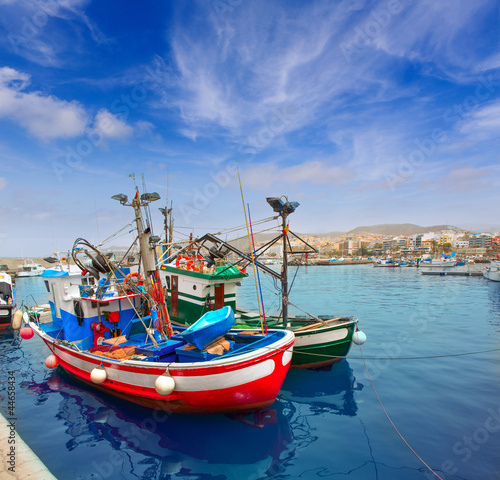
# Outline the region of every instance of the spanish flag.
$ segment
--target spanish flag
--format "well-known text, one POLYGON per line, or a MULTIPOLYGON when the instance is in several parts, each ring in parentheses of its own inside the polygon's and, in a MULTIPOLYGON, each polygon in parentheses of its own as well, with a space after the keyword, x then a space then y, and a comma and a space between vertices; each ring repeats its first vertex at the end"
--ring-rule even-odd
POLYGON ((286 235, 288 234, 289 230, 289 224, 287 224, 283 231, 283 234, 286 235))

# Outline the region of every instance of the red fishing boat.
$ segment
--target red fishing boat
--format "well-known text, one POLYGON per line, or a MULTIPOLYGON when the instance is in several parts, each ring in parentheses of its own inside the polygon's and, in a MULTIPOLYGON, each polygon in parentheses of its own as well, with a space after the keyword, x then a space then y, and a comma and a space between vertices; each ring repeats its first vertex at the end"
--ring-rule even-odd
POLYGON ((144 219, 149 218, 149 203, 160 198, 157 193, 139 195, 138 190, 135 197, 129 204, 126 195, 113 196, 123 205, 132 206, 134 210, 142 261, 137 272, 112 260, 84 239, 76 239, 72 252, 72 259, 79 268, 47 269, 42 275, 49 293, 52 323, 39 323, 33 315, 21 332, 23 338, 29 338, 34 332, 44 341, 51 352, 44 363, 49 368, 61 367, 80 380, 106 392, 141 405, 181 413, 225 413, 266 409, 274 402, 290 366, 294 337, 292 332, 284 330, 270 330, 267 334, 230 328, 234 321, 234 312, 228 307, 220 316, 226 328, 214 330, 214 336, 199 349, 191 335, 184 337, 182 333, 185 327, 172 326, 166 306, 155 255, 155 248, 158 238, 153 236, 144 219))

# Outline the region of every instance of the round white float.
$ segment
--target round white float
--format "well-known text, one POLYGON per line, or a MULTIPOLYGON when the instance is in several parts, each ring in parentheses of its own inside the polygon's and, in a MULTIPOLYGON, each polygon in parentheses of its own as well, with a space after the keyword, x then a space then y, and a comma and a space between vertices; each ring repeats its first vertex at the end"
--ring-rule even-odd
POLYGON ((155 384, 155 389, 158 394, 163 395, 168 395, 174 391, 175 387, 175 382, 173 378, 167 374, 163 374, 156 379, 155 384))
POLYGON ((358 344, 356 345, 361 345, 365 343, 367 339, 367 337, 365 333, 359 330, 355 332, 354 331, 352 338, 353 343, 358 344))
POLYGON ((103 368, 99 367, 92 369, 90 376, 92 382, 96 384, 101 384, 105 381, 107 377, 107 373, 106 372, 103 368))

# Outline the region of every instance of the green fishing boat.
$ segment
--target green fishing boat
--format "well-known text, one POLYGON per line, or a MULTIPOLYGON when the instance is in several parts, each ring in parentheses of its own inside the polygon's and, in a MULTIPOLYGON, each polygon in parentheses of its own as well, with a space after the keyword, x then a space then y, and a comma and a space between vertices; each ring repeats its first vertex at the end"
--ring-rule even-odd
POLYGON ((298 203, 273 197, 266 200, 282 220, 282 233, 252 252, 246 253, 210 233, 190 241, 188 245, 167 257, 161 267, 161 274, 166 285, 171 320, 188 326, 206 312, 228 306, 233 309, 237 326, 256 333, 269 328, 279 328, 292 330, 296 338, 292 360, 292 368, 320 368, 329 366, 346 357, 353 343, 364 343, 367 336, 357 328, 358 319, 351 317, 323 315, 316 316, 310 313, 303 315, 290 316, 287 311, 290 304, 288 281, 288 259, 290 255, 317 253, 316 249, 290 230, 287 223, 288 215, 298 207, 298 203), (262 309, 256 313, 238 308, 236 294, 237 287, 248 275, 245 269, 255 264, 256 271, 270 276, 277 280, 280 286, 281 302, 281 311, 279 315, 265 316, 262 309), (276 244, 282 244, 282 262, 281 271, 277 272, 264 263, 258 258, 276 244), (303 250, 291 249, 290 236, 304 244, 303 250))

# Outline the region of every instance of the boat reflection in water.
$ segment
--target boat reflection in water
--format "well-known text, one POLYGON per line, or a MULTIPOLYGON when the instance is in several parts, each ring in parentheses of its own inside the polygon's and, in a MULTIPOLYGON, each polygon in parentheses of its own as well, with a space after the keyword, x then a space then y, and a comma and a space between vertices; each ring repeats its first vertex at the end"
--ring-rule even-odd
POLYGON ((498 331, 500 331, 500 282, 488 281, 486 287, 488 291, 488 295, 490 302, 490 307, 492 314, 490 322, 495 328, 498 331))
POLYGON ((286 378, 278 397, 280 401, 289 400, 295 403, 309 404, 317 414, 328 412, 338 415, 356 416, 358 409, 353 392, 362 390, 364 385, 357 382, 347 360, 343 360, 323 370, 290 370, 286 378))
MULTIPOLYGON (((105 450, 100 443, 101 456, 97 456, 94 466, 88 466, 104 478, 114 478, 112 462, 108 461, 110 449, 127 452, 124 458, 130 459, 130 472, 122 478, 143 478, 142 474, 136 473, 138 463, 147 463, 151 478, 170 478, 169 475, 201 475, 205 478, 219 478, 236 479, 262 477, 279 471, 280 456, 284 450, 293 448, 293 440, 288 420, 283 413, 283 407, 280 402, 275 402, 274 409, 245 416, 239 414, 229 415, 182 415, 139 407, 120 400, 84 389, 71 377, 59 368, 45 383, 25 385, 38 397, 38 403, 45 403, 50 395, 56 392, 62 396, 55 418, 64 423, 66 435, 72 438, 65 442, 69 451, 86 446, 97 446, 98 442, 106 441, 109 446, 105 450)), ((128 468, 123 464, 119 469, 122 473, 128 468)))
POLYGON ((357 410, 353 392, 362 388, 356 381, 348 362, 343 360, 328 371, 312 371, 298 370, 291 372, 271 410, 248 415, 181 415, 139 407, 106 395, 81 388, 80 384, 60 368, 42 383, 23 382, 22 387, 36 396, 35 404, 50 408, 48 404, 54 405, 53 394, 62 396, 54 417, 64 424, 64 432, 69 438, 64 442, 68 451, 97 446, 95 462, 83 467, 105 478, 114 478, 118 468, 108 460, 112 454, 124 454, 119 469, 124 478, 143 478, 144 473, 138 464, 147 464, 148 478, 184 478, 251 479, 264 478, 285 472, 290 460, 295 457, 296 448, 312 443, 317 438, 304 428, 304 411, 300 412, 302 403, 311 406, 309 416, 328 411, 336 415, 356 416, 357 410))

